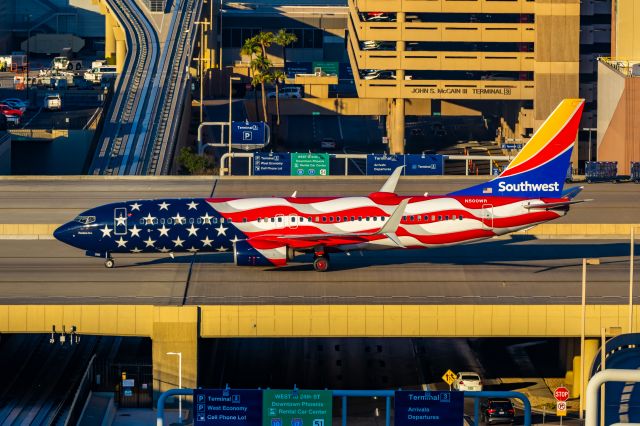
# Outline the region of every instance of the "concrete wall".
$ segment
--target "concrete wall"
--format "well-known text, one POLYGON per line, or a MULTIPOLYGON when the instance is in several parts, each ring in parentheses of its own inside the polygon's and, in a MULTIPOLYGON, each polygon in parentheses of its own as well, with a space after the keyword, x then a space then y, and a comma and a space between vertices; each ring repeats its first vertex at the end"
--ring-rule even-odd
POLYGON ((597 160, 602 161, 618 161, 618 174, 630 174, 630 161, 640 161, 640 77, 625 77, 615 70, 600 62, 599 67, 598 92, 598 122, 597 145, 597 160))

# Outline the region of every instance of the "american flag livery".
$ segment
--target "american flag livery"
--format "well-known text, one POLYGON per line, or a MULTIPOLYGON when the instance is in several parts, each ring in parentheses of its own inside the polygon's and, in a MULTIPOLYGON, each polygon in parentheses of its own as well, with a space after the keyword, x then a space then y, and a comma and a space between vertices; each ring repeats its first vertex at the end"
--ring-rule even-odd
POLYGON ((319 271, 328 270, 330 253, 364 250, 423 248, 476 241, 510 233, 561 217, 567 213, 579 188, 562 191, 564 180, 583 104, 583 100, 564 100, 502 174, 489 182, 446 195, 436 196, 400 196, 394 191, 402 170, 401 166, 392 174, 379 192, 359 197, 295 197, 229 198, 142 200, 109 204, 89 210, 58 229, 54 235, 60 240, 85 250, 88 254, 107 258, 106 265, 113 268, 113 253, 159 252, 172 254, 178 252, 216 252, 233 251, 236 265, 269 265, 282 266, 299 254, 310 253, 314 254, 314 268, 319 271))

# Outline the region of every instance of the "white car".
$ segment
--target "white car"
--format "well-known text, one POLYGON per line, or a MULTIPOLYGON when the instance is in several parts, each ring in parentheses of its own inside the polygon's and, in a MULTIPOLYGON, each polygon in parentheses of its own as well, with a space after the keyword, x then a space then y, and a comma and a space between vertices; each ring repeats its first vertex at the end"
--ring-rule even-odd
MULTIPOLYGON (((295 98, 297 99, 302 98, 301 89, 295 86, 285 87, 281 88, 278 92, 278 98, 295 98)), ((272 91, 267 94, 267 98, 272 99, 276 97, 276 92, 272 91)))
POLYGON ((386 80, 395 79, 395 73, 394 71, 384 70, 376 70, 376 71, 363 75, 362 79, 367 80, 372 80, 377 79, 386 80))
POLYGON ((483 389, 482 381, 480 377, 477 373, 473 372, 459 372, 456 379, 453 384, 453 389, 460 391, 482 391, 483 389))
POLYGON ((45 96, 43 104, 44 109, 49 110, 61 110, 62 108, 62 103, 61 98, 59 94, 50 94, 45 96))

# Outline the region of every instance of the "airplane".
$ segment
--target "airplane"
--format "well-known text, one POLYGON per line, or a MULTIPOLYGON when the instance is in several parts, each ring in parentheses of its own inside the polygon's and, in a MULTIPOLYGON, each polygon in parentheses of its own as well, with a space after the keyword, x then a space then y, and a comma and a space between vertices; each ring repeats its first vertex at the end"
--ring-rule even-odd
POLYGON ((566 215, 571 205, 585 201, 573 199, 583 188, 577 187, 562 191, 584 104, 584 99, 564 99, 556 108, 523 148, 501 173, 489 181, 443 195, 403 196, 394 192, 402 171, 399 166, 378 191, 365 196, 345 197, 298 197, 296 191, 289 197, 158 199, 126 201, 108 204, 90 209, 55 230, 54 237, 60 241, 86 251, 86 255, 104 258, 107 269, 116 266, 112 254, 137 253, 165 253, 173 258, 174 253, 233 252, 235 264, 241 266, 284 266, 298 255, 313 253, 313 269, 322 272, 329 270, 330 254, 364 250, 428 248, 479 241, 525 229, 566 215))

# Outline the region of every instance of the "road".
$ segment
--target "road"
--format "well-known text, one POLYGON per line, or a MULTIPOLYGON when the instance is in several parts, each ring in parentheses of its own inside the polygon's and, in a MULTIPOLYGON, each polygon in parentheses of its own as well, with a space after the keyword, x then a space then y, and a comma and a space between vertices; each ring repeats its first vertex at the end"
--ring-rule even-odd
POLYGON ((128 255, 117 257, 117 268, 110 270, 105 268, 101 259, 85 257, 83 252, 53 240, 0 240, 0 304, 183 304, 238 304, 556 304, 580 304, 581 261, 582 257, 601 257, 602 265, 589 269, 588 304, 625 304, 628 297, 628 242, 600 240, 595 241, 543 240, 518 241, 504 239, 463 246, 425 250, 372 252, 332 256, 332 271, 316 274, 308 263, 294 263, 282 269, 267 267, 235 267, 230 254, 179 255, 174 260, 156 255, 128 255))
MULTIPOLYGON (((69 220, 85 209, 109 202, 136 199, 180 197, 209 197, 215 187, 214 196, 226 197, 275 196, 290 195, 296 190, 298 196, 339 195, 362 195, 378 190, 386 177, 370 177, 347 178, 337 177, 324 179, 296 178, 218 178, 214 177, 192 178, 164 177, 156 180, 143 178, 106 178, 102 179, 69 177, 63 178, 0 178, 0 223, 62 223, 69 220)), ((587 224, 592 223, 623 224, 638 223, 640 207, 640 184, 587 184, 580 197, 595 201, 573 206, 568 216, 559 219, 553 223, 587 224)), ((462 177, 441 179, 402 177, 397 189, 399 194, 441 194, 475 184, 479 179, 462 177)))

